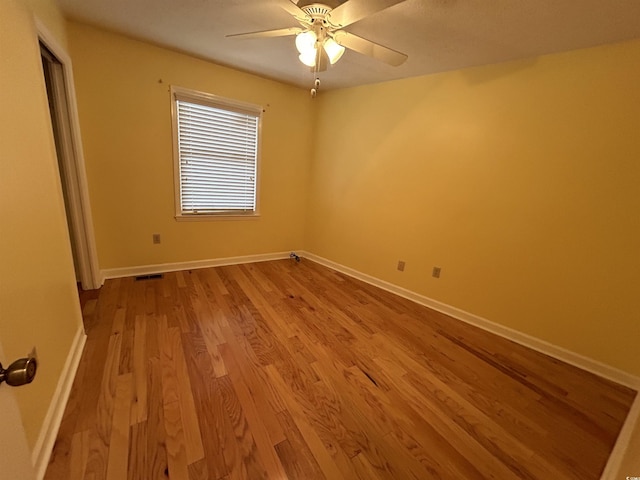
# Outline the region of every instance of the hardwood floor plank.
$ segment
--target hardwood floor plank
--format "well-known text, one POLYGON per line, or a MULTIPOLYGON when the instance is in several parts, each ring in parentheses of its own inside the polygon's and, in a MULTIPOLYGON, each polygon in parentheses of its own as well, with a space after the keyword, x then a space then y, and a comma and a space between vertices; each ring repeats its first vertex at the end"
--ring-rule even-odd
POLYGON ((308 446, 320 468, 327 479, 337 480, 348 478, 348 472, 341 471, 330 452, 329 452, 319 434, 314 427, 309 421, 304 411, 290 392, 284 380, 280 375, 278 370, 272 365, 265 367, 269 377, 281 394, 288 407, 288 410, 295 424, 308 446))
POLYGON ((132 374, 128 373, 117 378, 113 412, 112 417, 112 422, 107 470, 106 476, 107 480, 122 480, 127 477, 128 465, 129 438, 130 428, 130 418, 133 383, 132 374))
POLYGON ((57 478, 67 478, 70 480, 81 480, 84 478, 89 452, 89 431, 85 430, 86 431, 77 432, 73 434, 71 445, 71 455, 69 460, 70 470, 68 477, 61 476, 57 478))
POLYGON ((179 288, 186 288, 187 285, 186 284, 184 277, 184 272, 180 271, 178 272, 176 272, 177 284, 179 288))
POLYGON ((127 374, 132 372, 133 354, 134 344, 134 330, 126 327, 122 335, 122 341, 120 358, 119 367, 119 374, 122 375, 127 374))
POLYGON ((95 311, 97 303, 97 299, 90 299, 83 305, 82 310, 83 315, 85 318, 93 315, 95 311))
MULTIPOLYGON (((318 350, 320 376, 324 379, 323 391, 334 391, 332 403, 341 404, 338 418, 357 445, 354 456, 363 453, 381 478, 420 478, 423 469, 415 457, 394 439, 388 440, 389 432, 397 426, 397 420, 381 418, 380 411, 391 404, 388 400, 384 391, 373 384, 357 366, 348 367, 340 366, 318 350)), ((436 472, 438 478, 444 478, 440 472, 436 472)), ((399 410, 397 404, 393 407, 399 410)))
POLYGON ((359 411, 364 412, 368 421, 375 426, 380 435, 387 436, 392 432, 397 438, 393 442, 399 441, 425 468, 435 478, 482 478, 478 471, 472 468, 468 462, 451 448, 448 440, 439 435, 428 425, 423 424, 417 429, 417 415, 407 404, 388 396, 387 392, 379 388, 357 367, 343 368, 342 373, 324 349, 316 348, 320 374, 327 384, 333 384, 340 392, 341 396, 349 399, 359 411), (394 416, 390 417, 383 412, 396 411, 394 416), (416 434, 422 445, 411 436, 416 434), (435 451, 441 454, 434 456, 428 452, 435 451))
POLYGON ((163 411, 165 424, 167 459, 169 471, 169 478, 176 480, 189 480, 186 442, 179 402, 177 400, 172 402, 165 402, 163 411))
POLYGON ((226 476, 232 477, 231 473, 237 465, 233 465, 233 459, 238 457, 233 428, 232 421, 225 408, 224 390, 223 387, 229 379, 225 376, 210 382, 208 389, 208 397, 211 403, 211 414, 213 418, 210 422, 212 429, 207 437, 211 437, 212 445, 215 445, 215 450, 207 450, 207 463, 209 472, 215 477, 221 478, 226 476))
POLYGON ((122 336, 124 334, 125 328, 126 312, 126 308, 118 306, 115 311, 113 318, 111 330, 111 335, 118 335, 122 336))
MULTIPOLYGON (((102 377, 97 405, 93 405, 96 420, 90 429, 90 447, 85 476, 92 475, 98 480, 106 478, 108 460, 116 390, 119 362, 120 349, 122 337, 121 333, 114 333, 109 338, 109 344, 102 377)), ((122 314, 119 318, 125 318, 122 314)))
POLYGON ((166 445, 166 434, 164 418, 162 377, 162 366, 159 358, 153 357, 148 360, 148 372, 149 370, 148 385, 148 419, 146 423, 146 451, 143 453, 139 451, 130 453, 130 455, 146 455, 146 462, 147 478, 159 479, 168 478, 168 467, 166 445))
POLYGON ((189 465, 188 466, 189 480, 209 480, 210 478, 208 471, 206 459, 202 459, 198 461, 189 465))
POLYGON ((268 410, 268 405, 263 404, 259 407, 255 404, 251 393, 245 382, 231 348, 227 343, 220 347, 225 364, 229 366, 231 382, 246 419, 248 426, 251 431, 263 464, 266 470, 268 478, 282 478, 286 477, 284 470, 275 450, 274 445, 279 442, 284 435, 276 418, 272 417, 277 426, 275 433, 271 431, 265 422, 265 418, 271 418, 273 413, 268 410))
MULTIPOLYGON (((284 337, 288 338, 292 336, 292 332, 290 331, 287 323, 281 320, 279 316, 263 293, 261 293, 254 283, 252 283, 250 278, 245 275, 246 267, 243 265, 230 268, 238 285, 246 296, 247 299, 251 301, 251 305, 255 308, 255 312, 264 312, 256 316, 252 311, 251 313, 256 317, 268 319, 270 324, 274 326, 273 331, 279 332, 280 338, 284 337)), ((263 320, 260 324, 267 332, 271 330, 263 320)), ((244 304, 247 306, 250 304, 244 304)))
POLYGON ((257 361, 251 361, 253 352, 248 344, 236 338, 234 333, 227 331, 228 343, 219 346, 220 352, 225 363, 230 369, 230 377, 233 382, 245 382, 252 393, 253 401, 260 406, 262 421, 268 432, 273 446, 286 438, 275 415, 279 409, 281 403, 280 399, 274 399, 274 390, 262 388, 260 377, 262 368, 257 361), (242 362, 235 362, 234 355, 243 358, 242 362))
POLYGON ((85 347, 86 356, 84 353, 81 359, 81 364, 90 365, 92 370, 92 375, 86 375, 82 382, 75 382, 72 391, 76 391, 79 398, 78 403, 78 410, 75 431, 79 431, 88 430, 96 426, 96 408, 100 394, 103 378, 106 372, 100 367, 105 365, 109 351, 110 341, 110 323, 109 330, 102 329, 102 333, 95 330, 90 334, 88 334, 87 343, 85 347))
POLYGON ((164 479, 212 480, 251 479, 371 479, 598 480, 636 392, 340 273, 303 259, 300 263, 286 260, 167 273, 163 278, 137 281, 132 278, 108 280, 99 292, 81 292, 80 299, 88 338, 47 471, 45 480, 164 479))
POLYGON ((365 479, 378 479, 382 478, 376 470, 367 459, 365 454, 361 453, 351 459, 357 473, 358 478, 365 479))
POLYGON ((186 361, 193 392, 194 403, 198 412, 204 452, 207 464, 207 469, 212 478, 222 478, 229 473, 223 453, 226 440, 225 436, 233 434, 222 402, 222 397, 219 386, 219 379, 215 377, 211 360, 202 337, 194 333, 183 334, 183 342, 185 346, 186 361))
MULTIPOLYGON (((160 322, 159 335, 159 344, 161 344, 163 373, 162 381, 163 389, 163 403, 165 407, 175 402, 179 407, 180 413, 181 431, 186 441, 187 463, 192 463, 205 457, 201 438, 201 434, 188 373, 185 361, 180 329, 173 327, 166 327, 166 317, 162 317, 160 322)), ((170 420, 175 421, 174 415, 170 420)))
POLYGON ((489 478, 500 479, 514 479, 521 478, 506 465, 498 459, 480 443, 466 430, 435 407, 410 385, 401 379, 397 379, 393 384, 394 388, 390 390, 389 394, 391 398, 407 404, 420 419, 415 423, 420 425, 421 421, 432 426, 439 436, 449 440, 461 454, 473 464, 482 465, 483 475, 489 478))
POLYGON ((277 413, 277 418, 286 434, 287 438, 275 446, 276 451, 281 461, 290 480, 323 480, 326 478, 323 473, 299 430, 287 409, 277 413))
POLYGON ((131 424, 133 424, 147 421, 147 380, 148 376, 147 365, 146 338, 147 338, 147 318, 143 315, 136 315, 135 322, 133 356, 133 375, 134 379, 133 386, 133 400, 131 408, 131 424))
POLYGON ((136 423, 130 426, 128 457, 128 465, 127 480, 145 480, 150 478, 149 467, 147 456, 147 421, 136 423))
POLYGON ((145 351, 145 355, 147 363, 147 368, 150 366, 149 359, 154 358, 159 360, 161 356, 159 342, 159 326, 162 322, 163 315, 157 314, 159 315, 144 315, 146 328, 145 351))
POLYGON ((269 478, 266 470, 262 463, 261 455, 257 447, 252 433, 247 422, 244 412, 229 377, 225 376, 219 379, 218 383, 225 411, 229 419, 232 430, 225 435, 224 458, 230 473, 229 477, 233 479, 265 479, 269 478))

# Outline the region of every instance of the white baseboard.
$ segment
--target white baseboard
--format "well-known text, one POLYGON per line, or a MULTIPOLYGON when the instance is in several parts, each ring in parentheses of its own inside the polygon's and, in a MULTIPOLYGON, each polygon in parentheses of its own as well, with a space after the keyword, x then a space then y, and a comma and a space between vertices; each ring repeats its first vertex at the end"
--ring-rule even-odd
POLYGON ((616 480, 626 478, 633 478, 626 475, 638 475, 638 472, 621 472, 622 463, 627 458, 637 458, 638 452, 629 452, 628 447, 633 433, 636 426, 640 429, 640 394, 637 394, 635 399, 619 434, 602 475, 600 480, 616 480))
POLYGON ((513 341, 517 343, 577 367, 636 390, 640 390, 640 378, 611 366, 534 337, 433 299, 374 277, 308 252, 302 251, 299 255, 310 260, 383 289, 447 315, 513 341))
POLYGON ((118 278, 142 275, 146 275, 177 271, 197 269, 221 266, 277 260, 289 258, 291 251, 283 252, 242 256, 182 262, 118 268, 101 270, 102 284, 107 279, 118 278))
POLYGON ((37 440, 32 452, 31 458, 36 474, 36 478, 39 480, 44 477, 52 451, 69 397, 82 354, 86 340, 86 335, 82 326, 80 326, 75 336, 65 362, 55 391, 37 440))

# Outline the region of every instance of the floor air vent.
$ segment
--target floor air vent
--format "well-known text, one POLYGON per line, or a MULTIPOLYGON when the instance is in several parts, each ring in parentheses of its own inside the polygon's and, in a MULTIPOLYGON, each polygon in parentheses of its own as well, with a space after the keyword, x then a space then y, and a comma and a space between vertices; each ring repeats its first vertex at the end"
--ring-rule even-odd
POLYGON ((150 274, 148 275, 140 275, 135 277, 135 281, 149 280, 154 279, 161 279, 165 276, 162 274, 150 274))

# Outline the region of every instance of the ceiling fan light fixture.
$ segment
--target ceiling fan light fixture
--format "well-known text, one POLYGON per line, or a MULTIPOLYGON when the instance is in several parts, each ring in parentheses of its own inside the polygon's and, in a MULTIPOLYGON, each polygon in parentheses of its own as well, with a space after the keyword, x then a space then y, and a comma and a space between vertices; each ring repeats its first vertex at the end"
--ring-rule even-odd
POLYGON ((300 54, 299 57, 300 61, 304 64, 310 67, 315 67, 316 64, 317 52, 314 47, 314 49, 309 50, 300 54))
POLYGON ((331 5, 338 4, 335 8, 312 0, 279 0, 280 6, 290 14, 301 26, 228 35, 227 37, 243 38, 280 37, 295 36, 295 44, 299 54, 299 60, 305 65, 310 67, 315 74, 325 71, 329 66, 338 63, 346 48, 393 66, 399 66, 407 60, 407 55, 344 30, 344 28, 365 18, 409 0, 332 0, 331 5))
POLYGON ((327 38, 324 43, 323 47, 328 56, 329 60, 332 65, 336 63, 340 59, 344 53, 345 49, 346 48, 339 44, 332 38, 327 38))
POLYGON ((308 55, 312 52, 315 52, 317 37, 314 31, 309 30, 298 34, 295 41, 296 47, 301 55, 308 55))

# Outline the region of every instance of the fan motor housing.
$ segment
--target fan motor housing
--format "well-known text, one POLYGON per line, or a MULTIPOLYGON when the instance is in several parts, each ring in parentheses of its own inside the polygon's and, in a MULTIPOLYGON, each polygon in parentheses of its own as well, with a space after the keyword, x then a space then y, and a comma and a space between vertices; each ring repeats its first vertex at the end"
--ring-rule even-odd
POLYGON ((314 3, 309 5, 300 7, 306 14, 314 20, 319 19, 324 21, 327 14, 333 9, 323 4, 318 3, 314 3))

